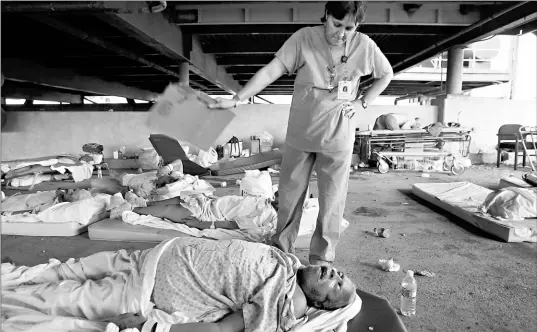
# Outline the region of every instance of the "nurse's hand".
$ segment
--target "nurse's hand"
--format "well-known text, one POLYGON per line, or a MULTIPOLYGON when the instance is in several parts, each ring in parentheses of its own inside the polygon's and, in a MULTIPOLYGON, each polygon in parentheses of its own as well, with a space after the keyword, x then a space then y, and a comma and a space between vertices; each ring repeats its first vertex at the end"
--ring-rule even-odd
POLYGON ((119 331, 131 328, 136 328, 140 331, 147 319, 137 314, 127 313, 111 319, 105 320, 105 322, 110 322, 115 324, 119 329, 119 331))
POLYGON ((213 104, 210 104, 207 106, 211 109, 226 109, 233 108, 237 106, 237 100, 233 99, 226 99, 219 97, 218 96, 213 104))
POLYGON ((354 115, 356 111, 352 102, 347 102, 343 104, 343 114, 349 118, 352 118, 354 115))

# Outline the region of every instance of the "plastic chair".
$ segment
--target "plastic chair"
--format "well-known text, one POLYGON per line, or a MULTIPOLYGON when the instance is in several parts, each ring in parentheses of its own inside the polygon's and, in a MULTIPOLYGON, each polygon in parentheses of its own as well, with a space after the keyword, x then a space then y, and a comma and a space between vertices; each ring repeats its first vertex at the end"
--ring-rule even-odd
POLYGON ((518 124, 505 124, 500 127, 497 134, 498 138, 497 153, 497 167, 501 166, 500 165, 500 159, 502 150, 515 150, 514 170, 518 169, 517 168, 519 151, 523 149, 523 166, 525 166, 526 154, 521 144, 522 139, 519 131, 522 125, 518 124))
POLYGON ((362 307, 359 313, 353 319, 348 322, 347 327, 347 332, 370 332, 372 327, 373 331, 392 332, 407 332, 405 327, 394 308, 390 304, 387 300, 361 290, 357 289, 355 290, 362 300, 362 307))

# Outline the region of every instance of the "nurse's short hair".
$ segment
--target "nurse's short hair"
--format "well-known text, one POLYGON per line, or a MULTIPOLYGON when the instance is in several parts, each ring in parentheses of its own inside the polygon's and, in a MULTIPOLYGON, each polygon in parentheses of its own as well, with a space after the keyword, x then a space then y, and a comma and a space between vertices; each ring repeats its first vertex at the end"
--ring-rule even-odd
POLYGON ((361 23, 365 20, 365 16, 367 8, 367 1, 328 1, 325 6, 325 15, 321 18, 321 22, 326 23, 326 15, 332 15, 335 19, 341 20, 348 14, 355 16, 355 23, 361 23))

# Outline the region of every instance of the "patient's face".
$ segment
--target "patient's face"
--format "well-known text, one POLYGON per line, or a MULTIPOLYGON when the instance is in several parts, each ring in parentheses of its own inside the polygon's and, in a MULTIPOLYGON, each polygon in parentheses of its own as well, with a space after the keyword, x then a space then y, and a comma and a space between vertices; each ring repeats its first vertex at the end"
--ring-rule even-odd
POLYGON ((311 265, 304 268, 299 269, 297 276, 297 282, 304 292, 308 300, 309 304, 322 309, 334 309, 342 307, 350 303, 355 295, 355 284, 343 273, 332 267, 319 266, 315 265, 311 265))
POLYGON ((274 194, 274 202, 273 200, 272 204, 277 211, 279 207, 279 194, 277 190, 274 194))
POLYGON ((164 185, 170 184, 176 181, 177 180, 173 177, 169 175, 165 175, 159 177, 156 182, 156 188, 160 188, 166 186, 164 185))

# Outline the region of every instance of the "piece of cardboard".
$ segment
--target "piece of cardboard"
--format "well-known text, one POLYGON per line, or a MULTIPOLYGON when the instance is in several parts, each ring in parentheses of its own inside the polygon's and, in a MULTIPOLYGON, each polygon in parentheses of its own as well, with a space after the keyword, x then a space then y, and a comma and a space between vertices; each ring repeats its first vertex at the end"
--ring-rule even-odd
POLYGON ((202 92, 193 89, 189 87, 176 84, 170 84, 149 111, 148 120, 148 124, 149 128, 156 132, 163 133, 177 139, 188 143, 200 149, 207 151, 211 147, 233 119, 236 115, 229 110, 225 109, 224 110, 210 109, 207 105, 213 102, 212 98, 202 92))
POLYGON ((177 140, 162 134, 152 134, 149 138, 152 145, 155 149, 158 154, 163 158, 164 165, 169 164, 173 162, 178 159, 184 161, 189 159, 184 150, 180 144, 177 140))

